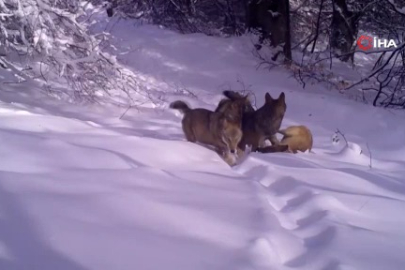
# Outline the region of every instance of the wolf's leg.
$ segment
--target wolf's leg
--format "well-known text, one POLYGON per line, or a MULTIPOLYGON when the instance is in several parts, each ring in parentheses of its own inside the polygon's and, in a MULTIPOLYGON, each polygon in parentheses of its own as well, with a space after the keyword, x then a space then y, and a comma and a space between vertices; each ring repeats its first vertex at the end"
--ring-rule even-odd
POLYGON ((183 127, 183 131, 187 141, 194 142, 195 144, 196 140, 197 142, 196 137, 190 125, 184 124, 183 123, 182 129, 183 127))
POLYGON ((259 142, 259 148, 261 148, 266 147, 271 145, 267 143, 266 144, 267 139, 268 138, 264 137, 260 139, 259 142))
POLYGON ((274 134, 270 136, 269 139, 272 145, 279 145, 280 143, 280 142, 277 138, 276 134, 274 134))

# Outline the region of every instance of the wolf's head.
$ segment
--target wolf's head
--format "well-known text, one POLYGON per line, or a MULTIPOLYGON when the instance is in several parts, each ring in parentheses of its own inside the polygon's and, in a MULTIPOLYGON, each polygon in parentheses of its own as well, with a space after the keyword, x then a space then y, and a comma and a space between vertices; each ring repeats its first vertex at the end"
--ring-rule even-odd
POLYGON ((258 111, 258 125, 264 130, 266 134, 275 134, 279 130, 286 111, 287 106, 285 100, 285 95, 283 91, 277 99, 272 98, 270 94, 268 93, 265 94, 265 103, 258 111))
POLYGON ((243 134, 239 124, 237 123, 230 122, 226 119, 223 119, 222 141, 227 145, 228 149, 232 154, 236 154, 237 153, 238 145, 242 138, 243 134))

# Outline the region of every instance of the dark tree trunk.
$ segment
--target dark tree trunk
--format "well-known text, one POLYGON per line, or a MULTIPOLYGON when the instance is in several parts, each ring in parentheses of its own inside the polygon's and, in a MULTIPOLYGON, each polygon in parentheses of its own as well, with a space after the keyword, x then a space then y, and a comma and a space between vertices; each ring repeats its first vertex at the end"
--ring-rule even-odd
POLYGON ((324 3, 325 0, 321 0, 319 7, 318 17, 317 20, 315 32, 315 35, 311 51, 311 53, 314 53, 316 45, 317 40, 318 40, 320 28, 321 17, 324 3))
POLYGON ((250 29, 255 28, 259 30, 261 34, 260 43, 267 39, 269 39, 271 43, 271 46, 275 47, 285 42, 286 41, 287 21, 287 0, 279 1, 281 0, 253 0, 248 4, 247 13, 247 27, 250 29))
POLYGON ((290 18, 290 9, 289 0, 284 0, 286 8, 286 21, 285 40, 285 44, 283 49, 286 61, 290 63, 292 59, 291 44, 291 37, 290 18))
POLYGON ((344 56, 340 57, 341 60, 346 62, 350 59, 353 63, 353 53, 349 52, 352 52, 355 46, 354 41, 356 40, 358 31, 357 24, 357 16, 347 8, 346 0, 332 0, 333 10, 331 26, 331 49, 339 54, 344 54, 344 56))

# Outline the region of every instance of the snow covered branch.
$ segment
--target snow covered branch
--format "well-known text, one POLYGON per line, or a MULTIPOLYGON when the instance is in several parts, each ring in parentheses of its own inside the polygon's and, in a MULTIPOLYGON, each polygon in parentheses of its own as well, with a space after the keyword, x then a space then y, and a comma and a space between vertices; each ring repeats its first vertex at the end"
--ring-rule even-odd
POLYGON ((24 73, 33 79, 42 79, 48 89, 52 87, 51 83, 56 81, 65 80, 62 84, 70 87, 75 98, 81 98, 92 99, 101 92, 109 94, 110 90, 129 92, 134 91, 139 91, 139 87, 133 75, 127 70, 119 65, 111 55, 102 52, 101 44, 108 42, 108 38, 103 34, 91 35, 88 30, 88 25, 85 19, 85 1, 75 0, 0 0, 0 45, 9 65, 21 65, 28 66, 24 73))
POLYGON ((392 7, 396 12, 404 16, 405 16, 405 6, 401 7, 399 7, 399 5, 397 3, 396 4, 394 0, 386 0, 392 7))

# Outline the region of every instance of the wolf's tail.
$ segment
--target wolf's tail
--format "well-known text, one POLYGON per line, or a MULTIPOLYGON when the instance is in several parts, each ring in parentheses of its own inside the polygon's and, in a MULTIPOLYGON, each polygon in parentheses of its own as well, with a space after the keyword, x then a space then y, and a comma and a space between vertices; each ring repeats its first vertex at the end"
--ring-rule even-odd
POLYGON ((225 90, 224 92, 223 90, 223 95, 227 98, 231 100, 233 100, 243 97, 242 95, 241 95, 237 92, 229 90, 225 90))
POLYGON ((168 106, 172 109, 176 109, 179 110, 183 113, 185 113, 191 110, 191 108, 183 101, 177 100, 179 101, 175 101, 173 102, 168 106))

